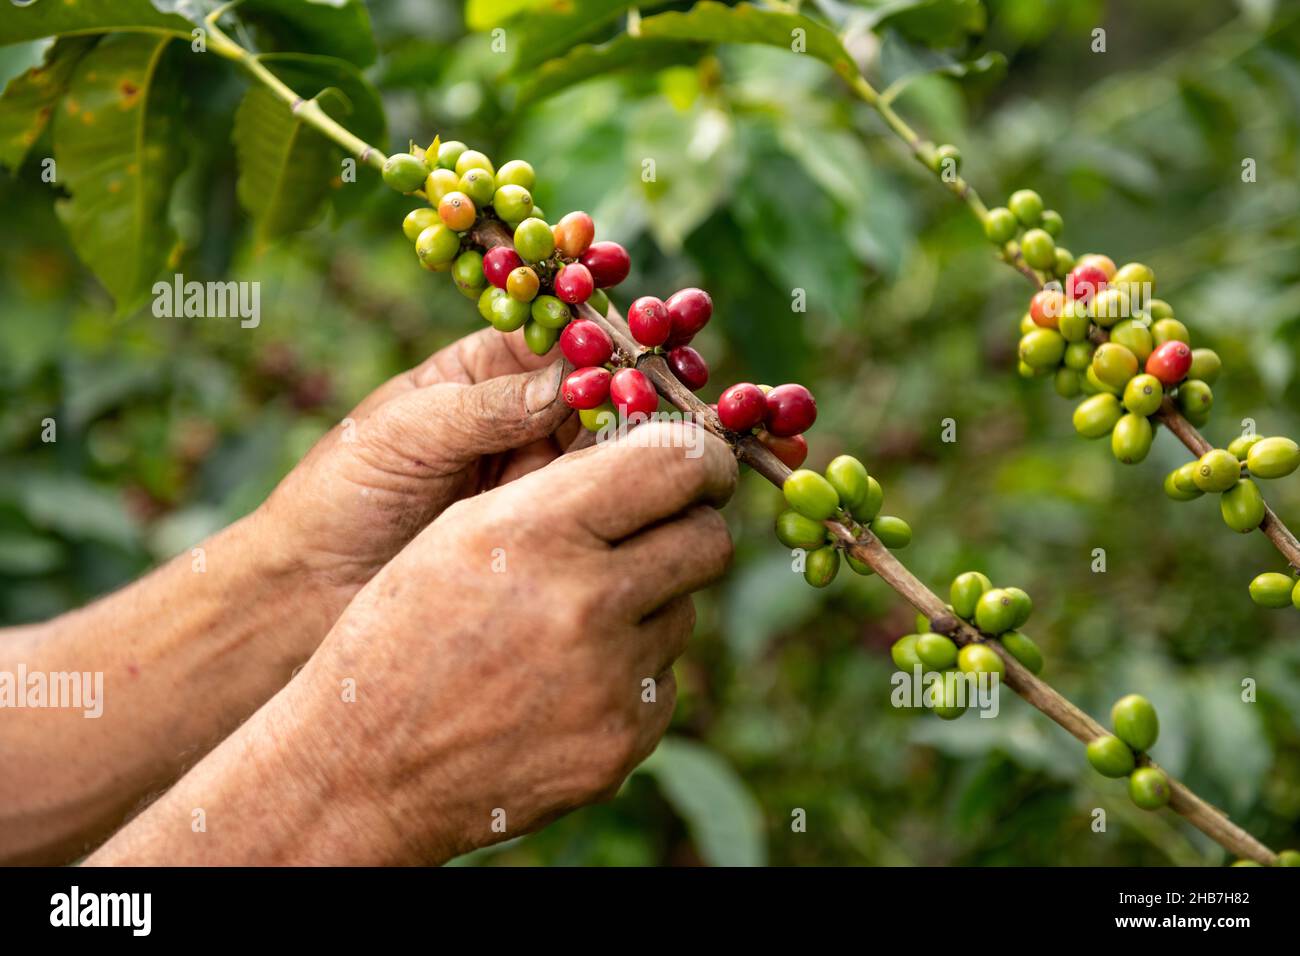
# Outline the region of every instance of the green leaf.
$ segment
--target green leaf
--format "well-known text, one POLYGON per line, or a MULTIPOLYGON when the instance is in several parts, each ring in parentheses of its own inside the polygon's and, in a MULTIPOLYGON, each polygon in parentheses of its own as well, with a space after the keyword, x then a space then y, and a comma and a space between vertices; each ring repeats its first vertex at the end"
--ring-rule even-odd
POLYGON ((47 126, 55 106, 64 92, 79 61, 96 42, 97 37, 62 37, 46 50, 44 62, 12 80, 0 96, 0 164, 16 169, 22 162, 29 149, 47 126))
MULTIPOLYGON (((334 181, 339 181, 341 151, 316 130, 308 126, 265 87, 256 84, 249 89, 237 112, 233 134, 240 171, 237 193, 242 205, 255 218, 258 238, 265 243, 306 228, 316 220, 334 181)), ((386 140, 382 105, 374 88, 345 60, 301 54, 269 54, 259 60, 303 98, 316 98, 324 110, 366 141, 381 147, 386 140)), ((367 190, 377 179, 369 167, 360 167, 356 183, 340 182, 340 198, 367 190)))
POLYGON ((912 45, 890 29, 882 42, 881 69, 888 85, 881 95, 886 102, 894 100, 911 84, 922 77, 937 75, 959 79, 972 78, 997 79, 1004 75, 1007 65, 1005 56, 999 52, 988 52, 973 60, 961 61, 945 53, 912 45))
POLYGON ((58 179, 71 195, 57 209, 78 254, 111 293, 121 313, 138 303, 166 262, 175 238, 167 220, 167 206, 172 186, 183 164, 180 147, 180 86, 165 68, 165 51, 172 37, 126 32, 107 37, 81 59, 54 120, 53 135, 58 179))
POLYGON ((133 547, 137 539, 137 530, 118 491, 74 475, 44 472, 9 475, 7 481, 0 482, 0 499, 13 499, 29 522, 38 529, 53 532, 73 540, 102 542, 125 548, 133 547))
POLYGON ((597 45, 583 44, 575 47, 563 56, 546 62, 530 75, 521 87, 516 102, 517 108, 543 99, 571 86, 597 76, 623 70, 654 71, 667 66, 693 61, 698 58, 701 48, 699 44, 685 41, 650 39, 624 33, 609 42, 597 45))
POLYGON ((375 62, 377 52, 369 14, 364 4, 355 0, 245 0, 237 9, 239 18, 254 24, 271 36, 279 49, 338 57, 361 68, 375 62))
POLYGON ((170 36, 191 37, 192 24, 183 17, 159 11, 149 0, 78 0, 74 3, 46 0, 41 0, 26 6, 6 5, 5 13, 0 19, 0 46, 55 35, 103 33, 113 31, 143 31, 160 32, 170 36))
POLYGON ((679 737, 666 737, 640 767, 654 776, 665 797, 688 826, 697 849, 706 863, 716 866, 762 866, 766 859, 766 847, 760 807, 741 779, 717 753, 695 742, 679 737))
POLYGON ((506 53, 511 56, 512 69, 516 72, 532 68, 550 59, 562 55, 584 40, 605 29, 632 7, 646 8, 663 4, 667 0, 651 0, 639 3, 634 0, 567 0, 534 7, 512 19, 510 29, 505 32, 506 53))
POLYGON ((471 31, 478 32, 489 30, 506 22, 516 15, 530 10, 542 8, 554 0, 467 0, 465 16, 466 25, 471 31))
POLYGON ((801 15, 764 9, 745 3, 732 7, 710 0, 704 0, 686 12, 668 12, 647 18, 641 22, 641 35, 648 38, 664 38, 721 43, 746 43, 772 46, 812 56, 828 64, 841 76, 849 77, 857 74, 857 68, 833 31, 822 24, 801 15))
POLYGON ((882 5, 867 18, 867 23, 873 30, 882 31, 888 28, 894 29, 909 39, 934 48, 954 47, 964 42, 969 35, 983 33, 987 23, 987 13, 980 0, 899 0, 882 5))

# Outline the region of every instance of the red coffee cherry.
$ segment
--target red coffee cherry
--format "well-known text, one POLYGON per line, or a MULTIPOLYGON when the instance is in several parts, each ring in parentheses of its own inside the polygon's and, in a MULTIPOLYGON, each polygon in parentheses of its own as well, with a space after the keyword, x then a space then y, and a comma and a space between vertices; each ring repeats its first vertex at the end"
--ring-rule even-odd
POLYGON ((709 371, 706 361, 698 351, 688 346, 681 346, 670 351, 667 356, 667 361, 676 378, 693 391, 701 389, 708 381, 709 371))
POLYGON ((560 336, 560 345, 565 358, 578 369, 603 365, 610 360, 613 350, 613 343, 609 335, 598 325, 592 321, 579 319, 571 322, 566 326, 560 336))
POLYGON ((671 320, 665 304, 658 298, 651 296, 643 296, 634 301, 628 311, 627 322, 633 338, 639 343, 648 347, 655 347, 663 344, 667 339, 671 330, 671 320))
POLYGON ((1067 296, 1071 299, 1081 300, 1086 303, 1098 292, 1107 286, 1108 279, 1107 274, 1100 268, 1094 265, 1085 264, 1077 267, 1067 275, 1065 290, 1067 296))
POLYGON ((600 367, 589 367, 576 370, 565 378, 562 388, 562 398, 569 407, 577 409, 591 409, 603 404, 610 395, 612 376, 607 369, 600 367))
POLYGON ((630 259, 628 253, 620 244, 610 241, 603 241, 591 244, 581 256, 580 261, 590 272, 597 287, 606 288, 618 285, 626 278, 630 270, 630 259))
POLYGON ((593 293, 595 286, 591 272, 583 264, 571 263, 562 267, 554 280, 554 289, 556 296, 566 303, 577 304, 585 302, 593 293))
POLYGON ((556 249, 569 258, 577 258, 583 254, 591 244, 594 237, 594 222, 586 212, 576 211, 565 215, 552 228, 556 249))
POLYGON ((522 260, 514 250, 503 246, 492 249, 485 253, 483 259, 483 272, 489 283, 498 288, 506 289, 509 275, 513 270, 523 265, 522 260))
POLYGON ((671 334, 666 344, 670 348, 688 344, 691 340, 710 320, 713 309, 711 298, 706 291, 696 288, 686 288, 675 293, 665 302, 672 324, 671 334))
POLYGON ((750 383, 741 383, 732 386, 725 390, 718 399, 717 410, 720 421, 729 430, 740 432, 747 432, 762 422, 767 412, 766 396, 758 386, 750 383))
POLYGON ((788 467, 792 469, 799 469, 806 459, 808 452, 807 440, 801 435, 796 435, 781 437, 776 436, 765 430, 760 430, 757 435, 758 440, 771 451, 788 467))
POLYGON ((1065 296, 1061 291, 1054 289, 1046 289, 1036 293, 1031 299, 1029 311, 1031 317, 1035 324, 1041 327, 1054 329, 1058 328, 1060 319, 1065 307, 1065 296))
POLYGON ((1148 358, 1145 367, 1145 371, 1160 380, 1163 385, 1170 386, 1176 385, 1186 377, 1192 362, 1192 351, 1186 343, 1171 339, 1154 350, 1148 358))
POLYGON ((802 433, 812 426, 816 418, 817 410, 815 399, 807 388, 798 384, 785 384, 772 389, 766 396, 766 413, 765 422, 767 430, 777 437, 787 437, 802 433))
POLYGON ((627 417, 639 412, 648 416, 658 408, 659 400, 658 395, 653 386, 643 373, 636 369, 624 368, 619 370, 613 375, 609 388, 609 398, 618 409, 627 417))

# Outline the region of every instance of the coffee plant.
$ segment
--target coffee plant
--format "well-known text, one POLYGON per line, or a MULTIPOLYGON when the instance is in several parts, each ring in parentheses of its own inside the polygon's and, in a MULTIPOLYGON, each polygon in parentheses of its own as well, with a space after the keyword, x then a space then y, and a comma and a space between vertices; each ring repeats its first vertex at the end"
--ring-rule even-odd
MULTIPOLYGON (((781 490, 786 507, 775 516, 775 534, 811 587, 829 586, 845 563, 855 575, 876 575, 918 613, 915 630, 891 644, 892 663, 927 687, 927 705, 943 721, 961 718, 968 706, 958 687, 964 679, 995 677, 1080 741, 1088 764, 1105 778, 1124 779, 1137 808, 1175 811, 1243 863, 1299 865, 1296 851, 1273 852, 1153 761, 1161 723, 1150 700, 1134 692, 1115 702, 1107 729, 1037 676, 1050 669, 1039 646, 1024 630, 1035 605, 1029 594, 971 569, 953 579, 945 602, 890 553, 910 546, 914 531, 904 518, 882 513, 886 491, 859 458, 842 453, 819 469, 805 467, 818 402, 802 383, 713 382, 707 358, 691 344, 715 315, 709 291, 690 287, 637 297, 621 313, 613 297, 634 266, 628 249, 603 237, 596 218, 581 209, 549 215, 533 201, 538 175, 525 157, 501 162, 469 143, 439 135, 386 155, 383 114, 358 69, 368 55, 355 35, 359 4, 286 4, 256 0, 205 11, 200 3, 124 1, 58 5, 48 1, 5 13, 0 43, 56 35, 43 66, 11 82, 0 104, 27 123, 7 141, 5 159, 13 166, 49 122, 71 196, 61 213, 77 248, 124 310, 134 307, 169 257, 168 237, 137 228, 129 261, 93 193, 133 205, 144 221, 159 219, 178 169, 168 151, 175 111, 132 120, 142 143, 135 154, 93 156, 97 142, 81 128, 121 122, 146 93, 152 106, 169 96, 160 66, 168 43, 191 42, 244 68, 254 82, 236 113, 233 135, 242 166, 238 191, 265 242, 287 234, 320 210, 330 164, 341 157, 353 177, 378 179, 410 201, 400 227, 419 265, 449 281, 497 332, 518 335, 536 356, 561 355, 571 366, 559 394, 594 440, 611 430, 636 425, 667 405, 728 441, 741 462, 781 490), (354 58, 252 53, 246 36, 295 19, 311 22, 354 58), (713 404, 697 396, 707 385, 719 391, 713 404)), ((1198 346, 1170 303, 1155 296, 1156 273, 1140 261, 1118 265, 1103 253, 1074 254, 1063 245, 1065 222, 1033 189, 1017 189, 1002 206, 988 209, 959 171, 964 161, 957 147, 925 140, 892 107, 897 92, 870 84, 843 33, 785 3, 729 5, 704 0, 686 10, 635 16, 605 50, 583 46, 556 60, 538 81, 548 93, 613 65, 620 44, 758 44, 823 61, 934 178, 971 209, 998 258, 1034 287, 1019 324, 1018 367, 1024 378, 1050 378, 1058 395, 1076 400, 1073 427, 1085 439, 1109 439, 1113 456, 1124 465, 1144 462, 1160 427, 1170 431, 1194 457, 1163 478, 1164 494, 1181 503, 1216 493, 1223 522, 1237 532, 1263 531, 1291 567, 1262 572, 1249 583, 1249 596, 1264 608, 1300 607, 1300 543, 1264 500, 1256 479, 1283 479, 1300 468, 1300 446, 1290 438, 1246 433, 1219 449, 1202 438, 1224 364, 1213 350, 1198 346)), ((944 66, 954 76, 994 69, 987 62, 944 66)))

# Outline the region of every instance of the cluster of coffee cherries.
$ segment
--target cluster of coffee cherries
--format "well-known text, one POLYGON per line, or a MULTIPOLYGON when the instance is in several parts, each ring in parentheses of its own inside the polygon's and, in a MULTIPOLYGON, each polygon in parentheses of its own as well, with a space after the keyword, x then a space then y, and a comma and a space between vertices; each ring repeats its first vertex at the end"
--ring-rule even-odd
POLYGON ((800 468, 792 472, 783 483, 784 498, 789 507, 778 515, 775 526, 777 538, 787 547, 804 551, 804 578, 811 586, 820 588, 829 585, 839 571, 841 554, 855 572, 862 575, 873 574, 871 567, 843 549, 843 542, 830 532, 825 522, 835 518, 856 535, 868 528, 887 549, 902 549, 912 541, 912 531, 907 522, 898 517, 880 514, 884 493, 878 481, 870 475, 861 461, 851 455, 840 455, 829 463, 823 474, 800 468))
POLYGON ((1140 760, 1156 741, 1159 730, 1158 716, 1151 702, 1139 694, 1130 694, 1115 702, 1111 712, 1111 720, 1114 733, 1101 736, 1089 742, 1086 747, 1087 759, 1094 769, 1108 778, 1128 778, 1130 798, 1138 807, 1148 810, 1156 810, 1168 804, 1171 791, 1167 776, 1159 768, 1139 764, 1140 760))
MULTIPOLYGON (((1214 449, 1170 472, 1164 480, 1164 490, 1169 497, 1178 501, 1191 501, 1207 493, 1220 493, 1220 512, 1226 524, 1235 531, 1247 533, 1259 527, 1267 512, 1261 492, 1251 476, 1262 478, 1278 478, 1291 474, 1300 464, 1300 446, 1290 439, 1283 437, 1262 438, 1254 435, 1236 438, 1227 449, 1214 449)), ((1277 598, 1271 585, 1277 583, 1271 580, 1259 592, 1272 600, 1277 598)), ((1289 588, 1283 602, 1290 602, 1291 593, 1289 588)), ((1257 593, 1252 583, 1252 598, 1257 593)), ((1265 606, 1284 606, 1274 603, 1265 606)), ((1266 603, 1258 598, 1256 603, 1266 603)))

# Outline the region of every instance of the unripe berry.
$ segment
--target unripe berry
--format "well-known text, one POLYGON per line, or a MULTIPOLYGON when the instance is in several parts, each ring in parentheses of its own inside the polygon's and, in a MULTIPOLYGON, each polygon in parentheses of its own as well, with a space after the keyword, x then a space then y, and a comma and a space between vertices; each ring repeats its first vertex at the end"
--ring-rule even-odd
POLYGON ((1154 296, 1155 278, 1153 270, 1148 266, 1142 263, 1130 262, 1117 269, 1110 281, 1112 285, 1125 290, 1134 301, 1141 303, 1146 303, 1154 296))
POLYGON ((476 218, 477 212, 474 204, 467 195, 457 191, 452 191, 443 196, 438 207, 438 214, 444 224, 456 232, 464 232, 472 227, 476 218))
POLYGON ((535 271, 527 266, 521 266, 511 271, 507 279, 507 291, 511 297, 523 302, 531 302, 537 295, 540 285, 540 281, 535 271))
POLYGON ((483 271, 487 281, 497 288, 506 289, 509 276, 512 271, 523 264, 519 256, 514 250, 504 246, 500 246, 489 250, 483 256, 483 271))
POLYGON ((540 295, 532 301, 531 310, 531 318, 540 325, 558 330, 564 328, 572 317, 570 307, 555 296, 549 295, 540 295))
POLYGON ((1150 767, 1140 767, 1129 776, 1129 794, 1134 803, 1142 809, 1151 810, 1159 809, 1168 804, 1170 797, 1170 788, 1166 775, 1158 769, 1150 767))
POLYGON ((1055 260, 1052 271, 1056 277, 1063 280, 1075 266, 1075 259, 1072 253, 1067 249, 1058 245, 1055 251, 1055 260))
POLYGON ((495 181, 498 190, 507 185, 515 185, 527 190, 532 190, 535 184, 536 176, 533 168, 527 161, 515 159, 507 162, 496 172, 495 181))
POLYGON ((813 587, 821 588, 829 585, 837 575, 840 565, 840 553, 834 546, 827 546, 813 551, 806 555, 804 575, 805 581, 813 587))
POLYGON ((1250 582, 1249 591, 1252 601, 1263 607, 1276 609, 1290 606, 1292 593, 1297 581, 1288 575, 1276 572, 1266 572, 1257 576, 1250 582))
POLYGON ((1001 245, 1011 240, 1016 234, 1018 227, 1017 219, 1011 211, 1004 207, 996 207, 987 211, 984 220, 984 229, 987 238, 995 244, 1001 245))
POLYGON ((1248 533, 1258 528, 1265 515, 1265 504, 1257 485, 1250 478, 1240 478, 1236 484, 1221 495, 1220 502, 1221 514, 1225 522, 1231 529, 1240 533, 1248 533))
POLYGON ((1110 331, 1110 341, 1128 348, 1137 358, 1140 363, 1144 363, 1154 349, 1154 341, 1151 331, 1145 322, 1139 319, 1126 319, 1117 323, 1110 331))
POLYGON ((413 192, 423 185, 429 173, 429 168, 423 160, 409 153, 396 153, 389 156, 383 165, 382 178, 389 187, 403 193, 413 192))
POLYGON ((1122 389, 1138 371, 1138 361, 1135 355, 1125 347, 1113 342, 1107 342, 1099 346, 1094 354, 1091 366, 1099 380, 1115 389, 1122 389))
POLYGON ((1246 458, 1247 466, 1252 475, 1266 479, 1273 479, 1287 476, 1300 467, 1300 445, 1286 437, 1277 436, 1260 439, 1250 445, 1246 458))
POLYGON ((450 140, 445 142, 441 142, 437 153, 436 160, 438 167, 454 171, 457 160, 467 149, 466 144, 460 141, 450 140))
POLYGON ((604 403, 592 409, 579 409, 579 419, 585 429, 594 432, 599 432, 603 428, 616 426, 617 422, 617 413, 611 404, 604 403))
POLYGON ((807 388, 798 384, 785 384, 772 389, 765 397, 766 409, 764 421, 766 429, 777 437, 786 437, 805 432, 814 424, 817 414, 817 408, 815 400, 807 388))
POLYGON ((971 571, 960 574, 953 581, 950 588, 950 601, 954 611, 958 616, 966 620, 971 620, 974 615, 977 603, 984 593, 992 589, 992 583, 984 573, 971 571))
POLYGON ((1111 713, 1112 724, 1118 737, 1134 750, 1140 752, 1148 751, 1154 744, 1159 734, 1159 722, 1154 708, 1146 698, 1137 694, 1129 694, 1119 700, 1113 705, 1111 713))
POLYGON ((1240 463, 1234 455, 1224 449, 1214 449, 1204 454, 1197 462, 1192 476, 1196 485, 1201 491, 1208 493, 1223 492, 1235 486, 1240 476, 1240 463))
POLYGON ((924 672, 925 668, 916 651, 916 645, 920 635, 910 634, 900 638, 891 645, 890 655, 893 662, 898 669, 911 674, 919 666, 924 672))
POLYGON ((950 669, 956 665, 959 651, 957 645, 948 637, 935 633, 924 633, 919 635, 915 645, 916 654, 926 668, 939 671, 950 669))
POLYGON ((823 521, 835 515, 839 505, 839 499, 835 490, 823 476, 807 469, 799 469, 792 472, 784 481, 783 492, 787 502, 795 511, 814 521, 823 521))
POLYGON ((1106 273, 1099 266, 1079 262, 1066 278, 1065 289, 1067 296, 1072 299, 1089 302, 1096 293, 1105 288, 1108 281, 1106 273))
POLYGON ((1135 376, 1125 385, 1123 396, 1123 404, 1129 412, 1146 417, 1153 415, 1160 408, 1163 398, 1162 384, 1155 376, 1144 373, 1135 376))
POLYGON ((609 361, 613 352, 613 343, 609 335, 597 324, 589 320, 579 319, 566 324, 560 336, 560 345, 565 358, 573 365, 578 368, 603 365, 609 361))
POLYGON ((627 313, 627 323, 633 338, 642 345, 651 348, 659 346, 666 342, 671 331, 671 319, 663 301, 653 296, 644 296, 634 300, 627 313))
POLYGON ((1044 328, 1055 329, 1059 328, 1060 319, 1065 309, 1065 295, 1058 289, 1044 289, 1034 294, 1030 302, 1029 314, 1036 325, 1044 328))
POLYGON ((1090 367, 1092 358, 1096 348, 1091 342, 1083 341, 1073 341, 1067 346, 1063 358, 1064 367, 1077 371, 1083 371, 1090 367))
POLYGON ((491 173, 481 168, 472 168, 459 177, 457 189, 468 196, 478 206, 485 206, 490 203, 495 192, 494 179, 491 173))
POLYGON ((675 377, 692 391, 697 391, 707 384, 709 373, 708 365, 700 353, 689 346, 681 346, 667 353, 667 362, 675 377))
POLYGON ((563 399, 568 406, 577 409, 592 409, 603 404, 610 395, 610 389, 612 378, 611 374, 607 369, 600 367, 579 368, 568 375, 563 382, 561 393, 563 399))
POLYGON ((1285 867, 1300 867, 1300 851, 1292 849, 1289 849, 1278 852, 1278 865, 1285 867))
POLYGON ((1087 387, 1085 390, 1089 394, 1105 393, 1117 396, 1121 395, 1122 389, 1111 385, 1098 378, 1094 367, 1090 365, 1085 371, 1083 381, 1087 387))
POLYGON ((1032 639, 1020 632, 1014 630, 1003 633, 999 639, 1005 649, 1023 666, 1035 675, 1041 673, 1045 663, 1040 649, 1032 639))
POLYGON ((1207 419, 1213 404, 1213 392, 1205 382, 1190 378, 1179 385, 1177 396, 1177 402, 1180 409, 1189 420, 1195 421, 1207 419))
POLYGON ((954 173, 960 168, 961 156, 960 150, 954 144, 942 144, 935 151, 935 171, 942 174, 950 168, 954 173))
POLYGON ((1127 776, 1135 770, 1135 757, 1130 747, 1117 737, 1110 735, 1104 735, 1089 742, 1086 748, 1087 759, 1094 769, 1104 776, 1111 778, 1119 778, 1127 776))
POLYGON ((1195 348, 1192 353, 1192 362, 1188 374, 1190 378, 1200 380, 1211 386, 1217 381, 1222 367, 1221 359, 1216 352, 1207 348, 1195 348))
POLYGON ((1044 210, 1041 215, 1041 225, 1044 230, 1054 238, 1060 235, 1064 226, 1063 219, 1057 211, 1053 210, 1044 210))
POLYGON ((1186 376, 1190 368, 1192 359, 1191 350, 1186 343, 1174 340, 1160 345, 1152 352, 1145 365, 1145 371, 1159 379, 1164 386, 1174 386, 1181 382, 1186 376))
POLYGON ((1263 436, 1255 434, 1243 434, 1234 439, 1228 446, 1228 450, 1240 461, 1246 461, 1251 447, 1263 439, 1263 436))
POLYGON ((509 224, 518 224, 527 218, 534 215, 534 207, 531 193, 523 186, 512 184, 500 185, 495 191, 492 200, 493 207, 502 220, 509 224))
POLYGON ((1016 601, 1005 589, 995 588, 981 595, 976 604, 974 618, 977 627, 986 633, 996 635, 1011 629, 1014 625, 1016 614, 1016 601))
POLYGON ((1054 389, 1062 397, 1068 399, 1076 397, 1081 393, 1081 383, 1079 373, 1063 366, 1056 371, 1054 378, 1054 389))
POLYGON ((1153 320, 1174 319, 1174 311, 1171 305, 1163 299, 1153 298, 1147 304, 1147 309, 1153 320))
POLYGON ((603 241, 591 244, 580 258, 581 263, 589 269, 597 287, 606 288, 618 285, 626 278, 630 270, 630 259, 627 252, 620 244, 610 241, 603 241))
POLYGON ((525 262, 538 262, 550 256, 554 250, 554 238, 550 228, 543 220, 534 217, 524 219, 515 229, 513 238, 515 249, 525 262))
POLYGON ((657 410, 659 403, 659 397, 654 387, 643 373, 636 369, 623 368, 614 373, 610 385, 610 400, 625 418, 636 414, 649 415, 657 410))
POLYGON ((1100 438, 1109 434, 1124 413, 1121 404, 1115 396, 1108 393, 1091 396, 1077 406, 1073 415, 1073 424, 1077 432, 1085 438, 1100 438))
POLYGON ((886 515, 881 515, 870 522, 870 529, 885 547, 891 550, 898 550, 908 547, 914 535, 910 526, 903 518, 886 515))
POLYGON ((1202 496, 1204 492, 1195 484, 1194 475, 1198 462, 1192 460, 1169 473, 1164 480, 1164 491, 1172 499, 1178 501, 1190 501, 1202 496))
POLYGON ((495 176, 495 169, 490 159, 482 152, 470 149, 461 151, 455 162, 455 171, 463 177, 471 169, 482 169, 492 176, 495 176))
POLYGON ((1009 198, 1008 208, 1024 226, 1033 226, 1039 222, 1043 209, 1043 202, 1041 196, 1033 190, 1024 189, 1015 191, 1009 198))
POLYGON ((712 301, 707 292, 697 288, 686 288, 675 293, 666 301, 665 305, 671 319, 672 329, 667 344, 669 348, 690 343, 693 338, 710 320, 713 310, 712 301))
POLYGON ((485 321, 491 321, 493 306, 497 298, 507 296, 506 290, 490 285, 481 292, 478 298, 478 311, 485 321))
POLYGON ((586 304, 596 311, 598 315, 603 317, 607 315, 610 305, 610 300, 604 291, 599 289, 594 289, 586 304))
POLYGON ((529 305, 505 294, 492 299, 490 322, 500 332, 512 332, 522 327, 528 321, 530 313, 529 305))
POLYGON ((858 508, 866 502, 869 491, 869 475, 864 465, 855 457, 848 455, 839 455, 826 466, 825 476, 829 483, 835 488, 842 506, 856 516, 858 508))
POLYGON ((934 714, 941 719, 948 720, 960 719, 969 707, 969 703, 962 698, 963 691, 958 688, 958 682, 945 679, 935 685, 933 702, 931 708, 934 714))
POLYGON ((486 279, 483 266, 484 259, 480 253, 474 250, 467 250, 459 255, 455 260, 452 271, 453 280, 461 287, 471 290, 481 290, 486 283, 486 279))
POLYGON ((1088 304, 1088 316, 1101 327, 1108 328, 1131 315, 1131 304, 1127 291, 1108 286, 1097 291, 1088 304))
POLYGON ((808 452, 807 440, 801 435, 778 437, 764 430, 760 430, 757 434, 758 440, 789 468, 794 469, 800 468, 806 460, 808 452))
POLYGON ((1152 446, 1154 435, 1152 426, 1148 418, 1137 414, 1129 413, 1122 416, 1112 430, 1111 439, 1113 456, 1120 462, 1126 464, 1138 464, 1146 458, 1152 446))
POLYGON ((448 263, 457 256, 460 249, 460 236, 444 224, 440 223, 427 228, 420 233, 416 241, 416 252, 421 262, 427 265, 440 265, 448 263))
POLYGON ((958 655, 958 667, 964 673, 995 673, 1001 676, 1005 675, 1005 665, 999 655, 990 647, 981 643, 972 643, 962 647, 958 655))
MULTIPOLYGON (((776 534, 781 543, 790 548, 798 548, 808 551, 824 546, 827 540, 827 528, 820 522, 807 517, 792 509, 787 509, 778 515, 775 525, 776 534)), ((1289 589, 1286 597, 1289 603, 1289 589)))
POLYGON ((1020 360, 1032 369, 1038 371, 1053 370, 1063 358, 1067 342, 1058 331, 1047 328, 1038 328, 1021 337, 1018 350, 1020 360))
POLYGON ((567 213, 553 228, 556 248, 566 257, 575 259, 581 256, 590 246, 594 237, 594 223, 590 215, 581 211, 567 213))
POLYGON ((718 399, 718 415, 723 427, 738 432, 747 432, 762 422, 767 412, 766 396, 755 384, 741 383, 732 386, 725 390, 718 399))
POLYGON ((588 300, 594 289, 593 279, 586 267, 578 263, 569 263, 562 267, 554 280, 554 290, 558 298, 570 304, 579 304, 588 300))
POLYGON ((1032 268, 1044 270, 1049 269, 1055 264, 1055 244, 1051 237, 1044 229, 1034 228, 1026 231, 1021 240, 1021 251, 1024 259, 1032 268))
POLYGON ((526 345, 533 354, 540 356, 546 355, 555 345, 559 335, 558 330, 544 326, 530 320, 524 325, 524 337, 526 345))
POLYGON ((439 219, 437 211, 427 207, 422 207, 410 211, 403 220, 403 231, 408 240, 414 242, 422 231, 426 228, 437 223, 439 219))
POLYGON ((1154 322, 1151 329, 1154 341, 1157 347, 1172 341, 1181 342, 1190 346, 1190 334, 1186 326, 1178 320, 1171 318, 1164 318, 1154 322))
POLYGON ((1027 592, 1017 587, 1007 587, 1002 589, 1012 597, 1015 612, 1011 626, 1013 628, 1018 628, 1027 622, 1032 612, 1033 602, 1027 592))
POLYGON ((448 193, 459 190, 460 177, 455 174, 452 169, 436 168, 431 171, 426 179, 424 186, 427 200, 436 207, 443 197, 448 193))

